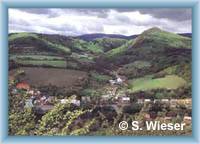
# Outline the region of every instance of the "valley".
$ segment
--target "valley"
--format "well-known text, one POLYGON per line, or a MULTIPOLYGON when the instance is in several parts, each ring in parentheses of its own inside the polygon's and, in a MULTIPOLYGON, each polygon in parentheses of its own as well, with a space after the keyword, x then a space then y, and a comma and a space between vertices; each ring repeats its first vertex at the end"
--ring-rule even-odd
POLYGON ((112 35, 86 35, 77 37, 31 33, 15 33, 9 34, 9 91, 10 107, 9 105, 10 121, 14 120, 19 113, 28 114, 32 119, 32 123, 25 128, 25 131, 17 133, 10 125, 9 133, 12 135, 24 134, 23 135, 124 135, 156 135, 161 133, 161 135, 191 135, 192 109, 192 66, 192 40, 190 36, 180 35, 162 30, 155 27, 145 31, 139 35, 127 37, 121 35, 117 37, 112 35), (180 132, 174 131, 167 131, 150 133, 148 130, 140 131, 120 131, 118 128, 118 122, 128 119, 130 123, 133 120, 139 120, 144 127, 145 121, 156 120, 167 122, 186 122, 186 129, 180 132))

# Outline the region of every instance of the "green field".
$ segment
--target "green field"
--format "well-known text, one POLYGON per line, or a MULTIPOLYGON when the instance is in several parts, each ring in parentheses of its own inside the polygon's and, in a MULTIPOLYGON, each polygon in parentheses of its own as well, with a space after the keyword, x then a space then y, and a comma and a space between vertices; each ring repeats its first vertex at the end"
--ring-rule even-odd
POLYGON ((64 60, 64 58, 62 57, 57 56, 53 56, 39 55, 11 55, 10 54, 9 59, 14 60, 64 60))
POLYGON ((182 78, 177 76, 178 75, 168 75, 163 78, 152 79, 152 76, 148 76, 141 78, 134 79, 130 81, 129 80, 130 86, 130 88, 129 86, 131 92, 142 91, 154 89, 176 89, 185 85, 186 85, 186 81, 182 78))
POLYGON ((62 60, 50 60, 46 61, 40 60, 42 61, 38 60, 17 60, 17 63, 25 65, 41 66, 48 66, 52 67, 50 66, 54 67, 65 68, 66 66, 66 62, 62 60))

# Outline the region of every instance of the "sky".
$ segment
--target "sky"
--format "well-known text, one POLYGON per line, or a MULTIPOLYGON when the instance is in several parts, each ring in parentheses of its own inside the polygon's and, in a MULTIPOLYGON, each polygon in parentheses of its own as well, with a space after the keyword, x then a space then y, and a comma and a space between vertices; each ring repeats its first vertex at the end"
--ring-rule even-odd
POLYGON ((192 12, 190 8, 162 8, 140 9, 81 9, 73 8, 69 9, 43 8, 21 8, 19 9, 9 8, 9 33, 18 32, 32 32, 48 34, 55 34, 76 36, 78 35, 96 33, 115 34, 128 35, 126 36, 143 33, 143 31, 153 27, 158 27, 164 30, 176 33, 191 33, 192 29, 192 12))

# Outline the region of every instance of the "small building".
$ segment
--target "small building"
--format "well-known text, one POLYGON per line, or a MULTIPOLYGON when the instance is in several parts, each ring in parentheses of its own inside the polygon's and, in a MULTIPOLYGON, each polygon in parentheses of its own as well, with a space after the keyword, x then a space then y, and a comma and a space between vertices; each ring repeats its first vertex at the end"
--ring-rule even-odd
POLYGON ((188 116, 184 116, 183 121, 187 124, 191 124, 192 122, 192 117, 188 116))
POLYGON ((145 120, 149 120, 151 117, 149 113, 145 113, 144 116, 145 120))
POLYGON ((31 99, 29 99, 25 101, 25 108, 30 108, 34 107, 33 102, 33 100, 31 99))
POLYGON ((17 84, 16 87, 18 89, 29 90, 30 88, 29 84, 24 82, 21 82, 17 84))
POLYGON ((17 89, 13 88, 15 89, 12 89, 11 93, 13 94, 17 94, 18 90, 17 92, 17 89))
POLYGON ((28 89, 27 94, 34 95, 34 90, 29 90, 28 89))
POLYGON ((87 96, 83 96, 82 98, 81 96, 81 101, 84 102, 90 102, 91 100, 91 98, 87 96))
POLYGON ((171 99, 170 102, 170 106, 171 108, 175 108, 177 105, 177 101, 179 100, 175 99, 171 99))
POLYGON ((137 99, 137 103, 139 104, 143 104, 144 103, 144 99, 137 99))
POLYGON ((151 102, 151 99, 144 99, 145 104, 146 103, 151 102))
POLYGON ((160 99, 154 99, 154 103, 157 103, 161 101, 160 99))
POLYGON ((109 83, 112 85, 116 84, 116 81, 114 80, 109 80, 109 83))
POLYGON ((60 100, 61 104, 65 104, 68 103, 73 104, 77 106, 80 106, 80 100, 73 99, 69 100, 71 99, 62 99, 60 100))
POLYGON ((116 80, 117 85, 118 84, 121 84, 123 81, 119 76, 116 80))
POLYGON ((119 102, 126 104, 130 103, 130 97, 124 96, 123 97, 119 97, 119 102))
POLYGON ((62 99, 60 100, 61 104, 64 104, 70 101, 67 99, 62 99))
POLYGON ((80 106, 80 100, 72 99, 71 102, 71 104, 73 104, 77 106, 80 106))
POLYGON ((166 103, 170 102, 169 101, 169 99, 161 99, 161 102, 166 103))
POLYGON ((185 120, 183 121, 187 120, 191 121, 192 119, 192 117, 188 116, 184 116, 183 120, 185 120))
POLYGON ((101 96, 101 99, 104 100, 109 100, 110 99, 110 95, 109 94, 105 94, 101 96))

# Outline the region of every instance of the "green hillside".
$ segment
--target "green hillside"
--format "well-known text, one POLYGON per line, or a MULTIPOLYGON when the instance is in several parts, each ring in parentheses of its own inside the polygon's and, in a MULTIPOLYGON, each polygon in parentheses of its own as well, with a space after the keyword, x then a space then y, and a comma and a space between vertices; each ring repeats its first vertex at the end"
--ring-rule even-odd
POLYGON ((93 41, 93 43, 97 44, 102 47, 104 52, 106 52, 113 49, 121 46, 127 42, 129 40, 117 38, 108 38, 104 37, 106 38, 98 38, 93 41))
POLYGON ((166 48, 191 48, 191 38, 181 36, 177 34, 176 34, 161 30, 161 29, 155 27, 145 31, 139 36, 137 37, 135 42, 133 46, 133 48, 143 48, 141 47, 152 49, 158 50, 166 48))
POLYGON ((106 54, 106 58, 110 59, 108 58, 114 58, 118 56, 123 55, 127 50, 134 42, 134 40, 130 40, 121 46, 113 49, 107 52, 106 52, 105 56, 106 54))
POLYGON ((40 37, 36 34, 32 33, 14 33, 16 34, 11 34, 8 39, 9 39, 10 50, 11 54, 13 52, 18 52, 18 48, 20 53, 21 52, 20 48, 23 49, 25 49, 24 52, 28 51, 29 53, 34 52, 46 51, 47 53, 52 51, 64 54, 70 54, 71 52, 71 50, 69 48, 62 45, 58 43, 53 43, 44 39, 40 37), (32 47, 30 46, 34 47, 32 49, 26 47, 32 47), (34 48, 35 46, 35 50, 34 48), (13 45, 15 46, 12 46, 13 45))
POLYGON ((152 79, 151 77, 147 77, 135 79, 131 81, 130 82, 130 92, 142 91, 154 89, 176 89, 178 88, 186 85, 186 81, 182 78, 175 75, 168 75, 162 78, 152 79))

